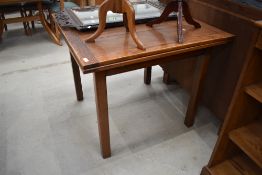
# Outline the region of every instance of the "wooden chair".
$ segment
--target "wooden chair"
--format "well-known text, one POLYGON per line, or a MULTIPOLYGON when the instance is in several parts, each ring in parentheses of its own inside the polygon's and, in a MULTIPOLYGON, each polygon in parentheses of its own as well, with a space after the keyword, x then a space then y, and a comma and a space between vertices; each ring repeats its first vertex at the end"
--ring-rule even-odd
MULTIPOLYGON (((1 39, 3 31, 5 30, 6 31, 8 30, 7 25, 7 24, 3 22, 7 20, 9 19, 6 19, 5 14, 11 13, 20 12, 21 16, 21 17, 25 17, 24 16, 22 12, 22 4, 18 3, 17 4, 7 5, 0 5, 0 39, 1 39)), ((30 35, 31 33, 29 26, 27 22, 23 22, 23 24, 25 32, 26 35, 30 35)))
MULTIPOLYGON (((35 11, 39 10, 37 8, 37 4, 34 2, 30 2, 28 3, 24 3, 22 7, 22 12, 24 16, 33 16, 34 11, 35 11)), ((44 10, 48 10, 49 11, 55 2, 55 0, 42 0, 42 5, 44 10)), ((32 28, 34 29, 35 27, 34 21, 31 21, 32 28)))
MULTIPOLYGON (((76 3, 70 1, 60 0, 43 0, 42 3, 44 10, 48 11, 48 16, 46 17, 50 20, 50 24, 51 28, 59 40, 61 46, 60 37, 61 39, 60 34, 55 24, 51 14, 54 13, 58 12, 67 8, 72 8, 81 6, 76 3)), ((37 10, 37 6, 35 2, 31 2, 29 3, 25 3, 23 6, 23 15, 26 16, 31 16, 33 15, 33 11, 35 11, 37 10)), ((31 21, 32 28, 34 28, 34 21, 31 21)), ((84 2, 83 0, 79 0, 77 1, 84 2)), ((79 3, 82 5, 83 7, 83 3, 79 3)))
MULTIPOLYGON (((5 13, 1 11, 0 12, 0 20, 5 20, 5 13)), ((6 24, 4 24, 4 28, 6 32, 8 29, 6 24)), ((1 7, 0 6, 0 8, 1 8, 1 7)))

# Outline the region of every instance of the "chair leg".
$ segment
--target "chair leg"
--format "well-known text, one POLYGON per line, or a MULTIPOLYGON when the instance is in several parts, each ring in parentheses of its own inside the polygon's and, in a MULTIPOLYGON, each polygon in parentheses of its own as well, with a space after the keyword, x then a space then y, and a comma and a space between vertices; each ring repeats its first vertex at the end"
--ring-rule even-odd
MULTIPOLYGON (((32 31, 30 27, 30 22, 28 21, 27 20, 26 24, 29 35, 32 35, 32 31)), ((28 17, 27 11, 25 10, 23 10, 25 18, 26 17, 28 17)))
MULTIPOLYGON (((33 29, 35 29, 35 25, 34 21, 31 21, 32 30, 33 29)), ((29 16, 33 16, 33 11, 31 10, 29 10, 29 16)))
MULTIPOLYGON (((1 19, 3 19, 4 21, 5 17, 4 12, 1 12, 0 20, 1 19)), ((6 24, 4 24, 4 28, 6 32, 8 29, 6 24)))
MULTIPOLYGON (((31 30, 28 22, 23 22, 23 24, 26 36, 27 35, 31 35, 31 30)), ((20 10, 21 17, 25 17, 28 15, 26 14, 24 9, 20 9, 20 10)))
POLYGON ((50 24, 51 28, 55 34, 57 38, 58 39, 60 44, 62 45, 61 42, 61 34, 56 23, 55 22, 52 15, 51 16, 52 12, 49 8, 48 13, 49 11, 50 24))

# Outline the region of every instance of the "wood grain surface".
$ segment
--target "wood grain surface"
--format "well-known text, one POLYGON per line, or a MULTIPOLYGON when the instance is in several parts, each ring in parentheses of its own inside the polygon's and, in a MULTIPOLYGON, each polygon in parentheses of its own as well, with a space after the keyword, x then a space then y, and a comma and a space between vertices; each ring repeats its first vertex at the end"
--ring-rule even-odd
POLYGON ((254 98, 261 103, 262 103, 262 83, 258 83, 260 84, 251 85, 247 87, 245 91, 247 91, 245 92, 254 98))
POLYGON ((234 130, 231 132, 229 134, 230 139, 236 144, 250 157, 255 161, 260 168, 262 168, 262 121, 254 123, 251 124, 238 129, 234 130))
POLYGON ((125 28, 121 27, 108 29, 97 39, 95 43, 84 43, 85 39, 92 33, 83 32, 79 32, 73 29, 66 28, 61 30, 62 33, 70 49, 83 72, 92 72, 100 70, 101 66, 103 69, 110 69, 112 65, 118 64, 120 65, 126 61, 135 60, 138 62, 142 62, 147 60, 170 56, 190 51, 199 50, 202 48, 207 48, 226 43, 234 37, 230 34, 216 28, 203 23, 201 23, 202 27, 201 29, 196 29, 192 26, 188 25, 184 25, 185 31, 185 37, 183 45, 177 43, 176 25, 177 25, 175 21, 169 21, 151 28, 144 25, 137 25, 137 34, 146 47, 145 51, 136 48, 136 46, 129 33, 126 33, 125 28))

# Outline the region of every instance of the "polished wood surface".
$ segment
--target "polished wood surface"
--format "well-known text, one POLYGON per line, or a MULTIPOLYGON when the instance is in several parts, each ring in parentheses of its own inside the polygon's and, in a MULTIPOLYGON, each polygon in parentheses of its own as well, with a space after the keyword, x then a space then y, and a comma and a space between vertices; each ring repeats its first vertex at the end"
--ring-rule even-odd
POLYGON ((67 29, 66 28, 61 31, 63 35, 78 63, 84 73, 109 69, 119 66, 123 66, 129 64, 156 59, 156 58, 165 57, 182 53, 192 51, 223 44, 232 39, 233 35, 230 34, 216 28, 203 23, 200 24, 204 27, 196 30, 193 26, 186 24, 184 26, 185 30, 185 37, 183 45, 176 43, 177 34, 173 30, 176 26, 176 21, 169 21, 154 27, 155 28, 148 27, 144 25, 137 25, 137 32, 146 48, 146 52, 136 48, 136 46, 132 41, 130 34, 126 33, 124 27, 107 29, 97 40, 96 43, 84 43, 85 39, 91 35, 91 33, 82 33, 75 30, 67 29))
POLYGON ((188 127, 193 125, 196 111, 198 105, 207 68, 211 53, 212 48, 232 41, 234 36, 221 30, 200 22, 203 28, 197 29, 190 25, 185 25, 185 39, 183 44, 179 44, 175 41, 177 37, 176 32, 172 32, 176 26, 176 21, 169 21, 161 24, 153 28, 143 25, 137 25, 137 32, 147 50, 142 50, 137 48, 135 43, 132 42, 132 38, 129 33, 126 33, 125 28, 121 27, 108 29, 97 39, 95 43, 86 43, 85 39, 93 34, 86 32, 79 32, 73 29, 67 28, 59 28, 67 43, 73 58, 72 63, 73 72, 75 79, 77 98, 82 97, 81 85, 81 81, 78 69, 75 65, 76 62, 84 73, 93 73, 94 77, 96 100, 98 123, 102 156, 106 158, 111 156, 109 126, 107 98, 106 77, 109 76, 138 69, 145 68, 145 83, 150 85, 151 75, 151 66, 163 64, 167 64, 175 60, 185 59, 194 56, 198 56, 195 59, 197 63, 195 69, 194 87, 190 95, 188 110, 185 119, 185 123, 188 127))

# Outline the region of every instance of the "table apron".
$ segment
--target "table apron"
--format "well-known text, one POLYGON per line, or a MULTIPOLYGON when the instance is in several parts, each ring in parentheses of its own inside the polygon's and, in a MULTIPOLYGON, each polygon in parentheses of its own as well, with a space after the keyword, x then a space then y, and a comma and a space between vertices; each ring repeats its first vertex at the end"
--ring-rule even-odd
POLYGON ((174 61, 183 59, 187 59, 191 57, 194 59, 196 59, 192 57, 195 57, 203 55, 207 49, 201 49, 203 50, 198 50, 193 52, 187 53, 182 53, 178 55, 175 55, 164 57, 161 58, 148 61, 140 62, 133 64, 128 65, 105 70, 107 76, 115 75, 118 74, 135 70, 148 67, 154 66, 156 65, 167 64, 174 61))
MULTIPOLYGON (((214 42, 211 44, 205 44, 193 47, 185 48, 180 50, 170 51, 165 52, 156 54, 154 55, 146 56, 134 59, 129 59, 109 64, 103 65, 99 65, 99 61, 96 66, 92 67, 82 67, 79 63, 77 58, 73 51, 70 48, 70 52, 71 52, 82 71, 85 74, 103 71, 110 70, 117 68, 126 67, 130 65, 135 65, 141 63, 147 64, 146 63, 150 64, 151 61, 162 62, 167 58, 171 59, 166 61, 174 61, 178 59, 181 59, 189 57, 188 55, 194 56, 193 55, 203 51, 217 46, 222 45, 228 42, 228 40, 224 40, 222 41, 218 41, 214 42)), ((157 63, 155 63, 151 65, 155 65, 157 63)))

